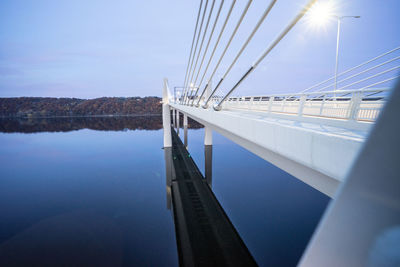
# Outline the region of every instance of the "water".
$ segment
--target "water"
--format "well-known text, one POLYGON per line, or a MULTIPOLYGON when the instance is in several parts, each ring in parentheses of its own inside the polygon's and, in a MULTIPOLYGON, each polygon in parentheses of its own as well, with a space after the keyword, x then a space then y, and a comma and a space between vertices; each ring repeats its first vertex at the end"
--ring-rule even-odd
MULTIPOLYGON (((78 263, 82 265, 139 266, 178 266, 178 261, 172 213, 167 208, 166 184, 161 124, 160 117, 124 117, 120 118, 69 118, 30 120, 0 120, 0 167, 0 265, 4 266, 12 260, 23 265, 34 261, 53 266, 62 260, 68 267, 78 263)), ((254 257, 260 266, 295 266, 299 259, 329 200, 322 194, 214 132, 212 189, 254 257)), ((189 150, 200 169, 204 172, 203 129, 190 129, 189 134, 189 150)))

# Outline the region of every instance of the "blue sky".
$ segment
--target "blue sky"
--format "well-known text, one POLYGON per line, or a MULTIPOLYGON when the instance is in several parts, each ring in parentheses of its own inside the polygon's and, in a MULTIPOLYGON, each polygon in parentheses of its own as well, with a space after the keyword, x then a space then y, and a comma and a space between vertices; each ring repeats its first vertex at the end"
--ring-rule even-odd
MULTIPOLYGON (((167 76, 171 87, 182 85, 189 53, 199 1, 178 0, 164 1, 149 0, 145 1, 125 0, 106 1, 100 0, 1 0, 0 8, 0 97, 29 96, 43 96, 92 98, 104 96, 138 96, 161 95, 162 79, 167 76)), ((311 28, 303 19, 246 80, 238 90, 237 94, 260 94, 296 92, 333 75, 335 63, 336 24, 332 21, 323 28, 311 28)), ((344 70, 400 45, 399 15, 400 0, 336 0, 337 15, 361 15, 360 19, 350 19, 343 21, 340 48, 339 70, 344 70)), ((279 0, 274 8, 221 87, 221 92, 227 91, 301 8, 308 1, 302 0, 279 0)), ((215 78, 214 84, 227 67, 270 1, 254 0, 236 37, 227 53, 215 78)), ((225 44, 245 4, 245 0, 238 0, 231 19, 221 43, 225 44)), ((231 1, 227 0, 221 13, 224 18, 231 1)), ((216 58, 222 51, 223 45, 217 49, 216 58)), ((220 22, 216 29, 217 34, 221 26, 220 22)), ((209 74, 215 63, 215 59, 211 65, 209 74)), ((217 0, 216 7, 221 3, 217 0)))

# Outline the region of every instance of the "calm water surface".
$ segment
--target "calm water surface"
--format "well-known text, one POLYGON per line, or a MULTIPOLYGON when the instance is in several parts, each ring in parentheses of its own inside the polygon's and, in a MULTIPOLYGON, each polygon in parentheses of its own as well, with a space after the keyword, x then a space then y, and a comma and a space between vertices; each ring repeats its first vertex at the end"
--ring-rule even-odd
MULTIPOLYGON (((160 117, 105 118, 28 120, 0 120, 0 213, 0 267, 13 262, 20 265, 35 262, 40 266, 56 266, 61 260, 67 266, 79 264, 83 266, 178 266, 178 261, 172 212, 167 207, 165 168, 160 117)), ((329 200, 329 198, 214 132, 213 161, 213 191, 256 260, 260 266, 295 266, 299 259, 329 200)), ((189 134, 189 150, 200 169, 204 172, 203 129, 190 129, 189 134)))

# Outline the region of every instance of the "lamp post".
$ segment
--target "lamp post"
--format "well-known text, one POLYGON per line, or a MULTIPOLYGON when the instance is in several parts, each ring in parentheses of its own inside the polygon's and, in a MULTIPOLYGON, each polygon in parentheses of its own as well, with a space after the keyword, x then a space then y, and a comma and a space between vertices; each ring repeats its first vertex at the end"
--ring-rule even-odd
MULTIPOLYGON (((360 18, 360 16, 334 16, 337 20, 337 37, 336 52, 336 56, 335 75, 335 79, 334 88, 334 92, 336 92, 337 88, 337 82, 338 66, 339 48, 340 33, 341 21, 342 19, 347 18, 360 18)), ((336 93, 334 93, 334 99, 336 99, 336 93)))

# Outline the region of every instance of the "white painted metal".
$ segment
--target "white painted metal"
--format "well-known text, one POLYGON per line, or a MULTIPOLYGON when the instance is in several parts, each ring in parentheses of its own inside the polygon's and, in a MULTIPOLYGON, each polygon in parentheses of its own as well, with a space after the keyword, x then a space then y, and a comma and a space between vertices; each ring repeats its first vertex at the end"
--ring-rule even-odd
MULTIPOLYGON (((249 74, 256 69, 256 68, 259 64, 272 50, 286 35, 297 23, 306 13, 313 5, 317 0, 310 0, 305 6, 297 15, 286 27, 262 54, 252 65, 233 87, 222 99, 215 107, 214 105, 214 109, 218 111, 222 108, 221 106, 223 103, 249 74)), ((204 106, 206 107, 208 102, 207 100, 204 106)), ((214 94, 215 90, 215 88, 213 92, 214 94)))
POLYGON ((255 96, 232 97, 225 101, 222 107, 228 110, 238 109, 252 111, 258 111, 270 113, 294 115, 301 117, 327 118, 341 120, 343 126, 343 122, 348 122, 350 128, 356 127, 350 125, 356 122, 372 122, 376 120, 382 107, 384 106, 388 93, 390 89, 385 88, 383 89, 371 89, 343 90, 319 92, 311 92, 295 94, 283 94, 277 95, 255 96), (353 102, 359 97, 356 104, 353 102), (352 116, 349 114, 355 114, 352 116))
POLYGON ((400 266, 400 248, 400 183, 399 174, 400 170, 399 159, 400 142, 398 135, 400 128, 398 121, 398 114, 400 114, 400 82, 398 84, 371 133, 357 160, 338 191, 335 201, 331 202, 323 217, 300 262, 299 267, 322 266, 330 267, 337 266, 400 266))
MULTIPOLYGON (((218 9, 216 17, 213 24, 212 29, 209 36, 207 44, 204 51, 202 59, 200 63, 199 68, 194 81, 193 84, 196 85, 197 85, 197 81, 200 73, 210 44, 216 27, 224 2, 224 0, 222 0, 218 9)), ((199 84, 194 95, 197 95, 197 93, 201 84, 199 84)))
MULTIPOLYGON (((396 48, 391 50, 380 55, 369 60, 347 70, 338 74, 337 77, 339 77, 351 72, 354 70, 361 68, 386 56, 394 53, 399 50, 400 50, 400 46, 396 48)), ((311 90, 313 89, 319 91, 323 89, 321 89, 317 90, 318 87, 334 79, 337 76, 334 76, 330 78, 316 84, 301 91, 300 93, 306 92, 311 90)))
MULTIPOLYGON (((230 8, 228 12, 225 20, 222 27, 215 44, 212 52, 209 59, 206 67, 204 71, 198 86, 200 88, 201 86, 208 69, 212 59, 214 55, 220 40, 225 29, 227 23, 229 19, 233 9, 236 2, 236 0, 233 0, 231 4, 230 8)), ((204 94, 205 90, 203 90, 200 96, 199 98, 198 96, 199 101, 197 102, 196 106, 199 106, 199 102, 202 98, 204 94)), ((195 96, 197 96, 198 91, 197 89, 195 96)), ((194 99, 193 98, 192 104, 194 103, 194 99)), ((204 87, 207 87, 207 83, 206 86, 204 87)), ((211 77, 210 81, 212 79, 211 77)))
MULTIPOLYGON (((338 69, 339 48, 340 35, 341 21, 342 19, 347 18, 360 18, 360 16, 335 16, 337 20, 337 34, 336 51, 336 59, 335 70, 335 74, 334 91, 338 90, 337 89, 337 85, 338 69)), ((335 93, 334 96, 335 98, 335 93)))
MULTIPOLYGON (((337 89, 337 85, 338 67, 338 62, 339 50, 340 32, 341 20, 339 17, 337 20, 337 34, 336 51, 336 55, 335 72, 334 90, 335 92, 337 89)), ((334 93, 334 97, 336 96, 334 93)))
MULTIPOLYGON (((197 48, 201 33, 205 15, 207 8, 208 4, 208 0, 206 0, 206 2, 205 6, 203 10, 200 26, 197 36, 195 47, 192 58, 188 74, 189 76, 187 77, 190 77, 192 70, 194 60, 196 52, 197 52, 197 48)), ((187 96, 188 92, 188 85, 191 86, 190 82, 189 84, 189 79, 187 79, 185 84, 184 85, 184 89, 183 100, 185 100, 187 96)), ((183 101, 182 102, 183 104, 183 101)))
POLYGON ((188 125, 188 119, 187 114, 184 114, 183 121, 183 125, 187 127, 188 125))
POLYGON ((179 109, 204 125, 218 132, 266 160, 326 194, 332 197, 338 185, 344 177, 363 142, 367 132, 358 130, 354 131, 343 128, 329 126, 313 123, 295 122, 297 121, 271 118, 269 114, 262 114, 255 112, 231 111, 223 110, 218 112, 211 109, 202 109, 176 104, 170 104, 175 108, 179 109))
POLYGON ((212 145, 212 131, 211 127, 207 126, 205 126, 204 129, 204 145, 212 145))
MULTIPOLYGON (((252 2, 252 0, 248 0, 248 1, 232 33, 216 65, 209 79, 209 81, 212 80, 221 62, 235 35, 245 16, 252 2)), ((200 94, 203 95, 203 94, 204 93, 200 94)))
POLYGON ((163 140, 164 147, 172 147, 171 125, 171 118, 170 111, 169 100, 171 97, 169 92, 168 83, 167 79, 164 79, 163 92, 162 108, 163 116, 163 127, 164 131, 163 140))
MULTIPOLYGON (((272 0, 265 10, 261 17, 259 19, 257 23, 250 34, 246 40, 242 45, 240 49, 236 55, 234 59, 223 75, 221 79, 222 80, 224 80, 243 52, 263 22, 267 16, 270 12, 277 0, 272 0)), ((218 89, 218 87, 222 83, 218 83, 218 84, 209 97, 205 103, 206 106, 208 102, 210 97, 212 97, 218 89)))
MULTIPOLYGON (((212 132, 211 128, 208 124, 204 124, 204 135, 205 133, 204 140, 204 145, 209 146, 207 145, 212 145, 212 132)), ((205 92, 206 90, 205 96, 206 98, 211 94, 212 82, 210 81, 207 86, 205 92)))
MULTIPOLYGON (((197 64, 200 57, 206 34, 208 29, 209 24, 213 11, 215 3, 215 0, 213 0, 212 3, 208 17, 205 28, 203 34, 198 53, 193 70, 190 80, 189 85, 193 84, 195 87, 195 83, 193 83, 193 79, 196 72, 197 64)), ((187 100, 188 101, 190 98, 187 99, 187 100)), ((206 51, 205 52, 206 54, 206 51)))
POLYGON ((193 36, 191 47, 190 53, 186 70, 185 77, 183 85, 185 85, 188 77, 188 73, 189 67, 191 61, 193 49, 195 39, 198 25, 199 20, 202 6, 203 0, 201 0, 197 16, 195 30, 193 36))
MULTIPOLYGON (((384 62, 374 66, 362 71, 348 77, 337 82, 337 83, 341 83, 346 81, 363 74, 375 69, 383 66, 399 59, 400 59, 400 56, 391 59, 384 62)), ((334 85, 335 83, 331 84, 319 89, 318 91, 322 91, 334 85)), ((390 71, 395 70, 393 69, 390 70, 382 73, 378 73, 380 74, 375 76, 375 77, 383 74, 390 71)), ((344 88, 342 88, 338 90, 342 90, 344 88)), ((336 87, 335 90, 337 89, 336 87)))

